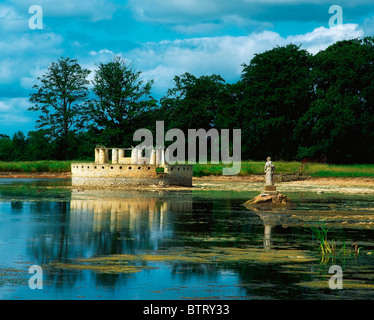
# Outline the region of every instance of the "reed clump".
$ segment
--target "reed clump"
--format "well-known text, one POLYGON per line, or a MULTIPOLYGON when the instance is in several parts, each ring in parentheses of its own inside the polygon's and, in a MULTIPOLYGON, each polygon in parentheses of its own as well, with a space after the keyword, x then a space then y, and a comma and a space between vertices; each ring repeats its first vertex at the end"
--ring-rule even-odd
POLYGON ((351 246, 347 246, 344 239, 342 245, 343 246, 339 247, 334 239, 328 239, 328 233, 330 229, 324 221, 318 222, 309 222, 306 226, 306 231, 311 231, 316 236, 318 243, 318 251, 321 257, 321 263, 327 263, 330 258, 335 259, 337 258, 358 256, 360 252, 360 248, 358 247, 357 243, 353 243, 351 246))

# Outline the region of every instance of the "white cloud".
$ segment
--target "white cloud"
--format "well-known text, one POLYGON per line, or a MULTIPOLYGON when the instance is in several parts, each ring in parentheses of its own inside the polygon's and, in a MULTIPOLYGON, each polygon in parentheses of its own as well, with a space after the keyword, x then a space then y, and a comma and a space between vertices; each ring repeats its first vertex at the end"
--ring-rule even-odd
POLYGON ((62 45, 63 41, 63 37, 61 35, 50 32, 43 32, 42 34, 30 33, 12 34, 0 39, 0 56, 8 56, 31 54, 40 53, 44 52, 50 54, 54 52, 59 53, 55 50, 62 45))
POLYGON ((28 15, 28 8, 31 6, 36 4, 42 7, 43 11, 43 16, 56 17, 62 17, 83 18, 94 21, 105 20, 111 19, 116 10, 116 7, 113 1, 101 0, 78 1, 76 0, 65 0, 61 1, 53 0, 8 0, 8 3, 17 8, 18 10, 23 11, 28 15))
POLYGON ((13 124, 16 125, 21 124, 30 123, 34 121, 32 118, 27 115, 26 111, 31 105, 27 98, 21 97, 23 98, 0 99, 0 123, 9 125, 13 124))
POLYGON ((210 74, 214 73, 222 75, 228 81, 237 79, 241 71, 241 64, 248 61, 256 52, 270 49, 272 45, 281 41, 280 35, 267 31, 260 34, 256 34, 246 37, 231 37, 231 36, 204 38, 198 38, 170 41, 163 41, 159 43, 146 43, 141 48, 133 50, 127 53, 122 53, 123 56, 133 61, 137 69, 141 70, 145 79, 155 79, 154 91, 161 95, 166 93, 166 89, 173 87, 173 80, 174 76, 189 72, 197 76, 205 74, 210 74))
POLYGON ((92 51, 89 53, 91 56, 104 55, 108 55, 108 53, 111 57, 112 56, 114 55, 113 51, 106 49, 101 49, 101 50, 97 52, 98 51, 92 51))
POLYGON ((10 34, 0 38, 0 57, 1 61, 0 68, 0 84, 20 84, 24 89, 29 89, 32 87, 26 87, 27 84, 31 84, 29 78, 35 68, 44 68, 42 66, 49 65, 51 61, 51 56, 60 56, 62 53, 63 36, 49 32, 45 32, 41 34, 33 33, 10 34))
POLYGON ((28 21, 25 16, 17 12, 14 7, 3 5, 5 4, 0 4, 0 26, 1 30, 8 32, 23 31, 27 30, 28 26, 28 21))
POLYGON ((36 66, 29 71, 29 75, 24 77, 21 77, 20 82, 21 86, 24 88, 29 90, 36 84, 37 78, 41 77, 47 72, 47 68, 42 68, 38 65, 39 66, 36 66))
POLYGON ((17 94, 25 95, 24 89, 30 89, 36 79, 31 79, 33 70, 39 66, 49 65, 51 61, 51 57, 58 57, 63 53, 64 38, 59 34, 52 32, 47 28, 44 30, 30 30, 28 23, 29 16, 28 13, 28 7, 23 7, 24 11, 9 3, 2 3, 0 6, 0 27, 3 31, 0 38, 0 85, 1 83, 0 91, 2 96, 14 96, 17 94))
POLYGON ((337 26, 333 28, 327 28, 323 27, 317 28, 311 32, 307 33, 303 35, 288 36, 287 41, 297 44, 301 44, 310 52, 314 54, 320 52, 318 51, 323 50, 333 43, 344 40, 362 37, 364 34, 363 30, 359 29, 357 24, 343 24, 337 26))

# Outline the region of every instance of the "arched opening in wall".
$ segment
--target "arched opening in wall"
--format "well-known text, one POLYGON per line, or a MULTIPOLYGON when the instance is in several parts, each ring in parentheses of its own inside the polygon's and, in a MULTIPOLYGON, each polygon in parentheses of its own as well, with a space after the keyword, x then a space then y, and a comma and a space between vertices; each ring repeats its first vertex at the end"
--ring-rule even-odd
POLYGON ((138 170, 141 170, 141 167, 138 167, 138 170))
POLYGON ((102 169, 105 169, 104 165, 103 167, 102 165, 102 169))
POLYGON ((113 166, 111 166, 110 169, 113 169, 113 166))
POLYGON ((89 167, 91 166, 87 166, 87 169, 91 168, 89 167))
POLYGON ((124 168, 121 166, 118 168, 121 170, 124 168))
POLYGON ((148 167, 148 171, 149 170, 152 168, 148 167))
POLYGON ((97 169, 97 166, 95 166, 94 169, 97 169))
POLYGON ((127 169, 131 170, 133 168, 131 166, 127 169))

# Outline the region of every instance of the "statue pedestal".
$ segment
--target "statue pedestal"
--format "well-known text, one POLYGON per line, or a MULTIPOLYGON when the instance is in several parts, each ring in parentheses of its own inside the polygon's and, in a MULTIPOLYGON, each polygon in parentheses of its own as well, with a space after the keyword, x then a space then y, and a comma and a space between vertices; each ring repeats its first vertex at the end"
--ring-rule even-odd
POLYGON ((244 205, 248 207, 252 207, 255 206, 256 208, 260 208, 269 209, 269 205, 271 207, 277 207, 280 205, 286 205, 286 208, 291 202, 291 200, 286 196, 277 191, 275 185, 265 185, 264 191, 259 195, 252 199, 244 203, 244 205))
POLYGON ((276 191, 276 186, 272 185, 265 185, 265 188, 263 194, 276 195, 280 192, 276 191))

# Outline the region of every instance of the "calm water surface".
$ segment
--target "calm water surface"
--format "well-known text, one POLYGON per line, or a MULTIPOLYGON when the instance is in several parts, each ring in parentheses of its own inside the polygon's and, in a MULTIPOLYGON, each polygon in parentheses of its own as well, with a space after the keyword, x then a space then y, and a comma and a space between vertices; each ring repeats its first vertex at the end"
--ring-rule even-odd
POLYGON ((0 299, 198 299, 374 299, 374 195, 357 194, 353 195, 309 192, 286 192, 295 204, 290 210, 263 212, 248 209, 242 204, 259 193, 256 188, 236 191, 216 191, 198 188, 180 191, 157 191, 137 192, 133 191, 71 190, 71 180, 0 179, 0 299), (353 242, 361 249, 359 255, 321 262, 317 241, 306 226, 311 221, 320 221, 323 218, 330 228, 329 237, 334 240, 338 248, 354 249, 353 242), (332 290, 328 287, 329 267, 334 264, 343 268, 344 290, 332 290), (31 265, 40 265, 43 269, 43 289, 31 290, 27 284, 31 275, 27 272, 31 265), (121 262, 120 268, 128 265, 138 268, 135 273, 117 269, 120 263, 115 257, 131 257, 129 262, 121 262), (91 262, 89 258, 112 258, 105 266, 102 260, 91 262), (247 258, 235 257, 239 253, 247 258), (104 269, 94 269, 102 265, 104 269))

